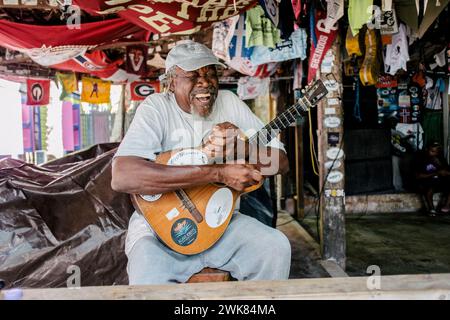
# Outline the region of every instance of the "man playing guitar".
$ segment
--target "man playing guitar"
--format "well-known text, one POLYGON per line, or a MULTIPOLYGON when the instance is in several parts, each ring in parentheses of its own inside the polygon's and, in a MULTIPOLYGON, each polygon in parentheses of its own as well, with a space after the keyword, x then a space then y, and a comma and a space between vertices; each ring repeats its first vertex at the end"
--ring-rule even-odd
MULTIPOLYGON (((275 138, 267 146, 260 145, 254 148, 246 147, 244 157, 257 159, 253 165, 218 161, 203 165, 167 165, 155 163, 156 154, 179 148, 193 148, 199 146, 201 151, 211 159, 224 159, 236 153, 237 140, 242 138, 242 131, 262 129, 263 124, 237 96, 230 91, 218 90, 218 80, 216 65, 222 65, 207 47, 196 42, 188 41, 174 47, 169 53, 166 60, 166 72, 169 92, 150 95, 139 107, 131 125, 117 151, 112 166, 112 188, 120 192, 153 196, 192 186, 214 183, 219 183, 239 191, 258 183, 266 176, 288 172, 288 161, 282 143, 275 138)), ((230 272, 231 276, 239 280, 287 279, 289 275, 291 254, 289 241, 281 232, 265 225, 253 218, 239 213, 237 204, 229 225, 223 235, 212 247, 198 254, 186 255, 173 251, 161 242, 143 216, 135 212, 130 219, 125 248, 128 259, 127 270, 130 284, 157 284, 185 282, 194 274, 206 267, 218 268, 230 272)))

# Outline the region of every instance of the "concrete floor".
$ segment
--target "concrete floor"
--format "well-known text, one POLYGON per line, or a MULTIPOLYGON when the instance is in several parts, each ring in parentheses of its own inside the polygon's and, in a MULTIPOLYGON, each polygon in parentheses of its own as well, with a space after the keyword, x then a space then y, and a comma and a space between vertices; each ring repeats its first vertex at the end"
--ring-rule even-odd
MULTIPOLYGON (((350 215, 346 217, 347 264, 346 271, 349 276, 367 276, 367 268, 372 265, 379 265, 382 275, 441 273, 450 273, 450 215, 433 217, 429 217, 419 213, 403 213, 391 214, 364 215, 360 216, 350 215)), ((302 220, 301 225, 317 240, 316 216, 312 214, 302 220)))
POLYGON ((318 248, 317 243, 307 235, 305 231, 289 214, 280 212, 278 215, 277 224, 277 228, 285 234, 290 241, 292 253, 290 279, 309 278, 319 278, 330 277, 327 271, 321 266, 320 261, 321 259, 318 248))

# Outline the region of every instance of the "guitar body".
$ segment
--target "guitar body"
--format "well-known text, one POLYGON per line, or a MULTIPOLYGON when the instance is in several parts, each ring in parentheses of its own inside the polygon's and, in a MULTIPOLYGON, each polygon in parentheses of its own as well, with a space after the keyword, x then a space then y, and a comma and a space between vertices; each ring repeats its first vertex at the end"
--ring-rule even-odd
MULTIPOLYGON (((147 221, 163 243, 176 252, 187 255, 192 255, 205 251, 219 240, 228 226, 234 210, 236 201, 240 194, 253 191, 262 186, 262 181, 260 184, 247 188, 242 193, 228 187, 216 184, 207 184, 183 189, 184 193, 195 206, 197 215, 191 214, 194 210, 180 200, 180 196, 176 191, 154 196, 144 196, 136 194, 131 195, 132 202, 136 210, 145 217, 147 221)), ((181 149, 162 153, 156 158, 155 162, 160 164, 171 165, 205 164, 201 151, 197 149, 181 149)))

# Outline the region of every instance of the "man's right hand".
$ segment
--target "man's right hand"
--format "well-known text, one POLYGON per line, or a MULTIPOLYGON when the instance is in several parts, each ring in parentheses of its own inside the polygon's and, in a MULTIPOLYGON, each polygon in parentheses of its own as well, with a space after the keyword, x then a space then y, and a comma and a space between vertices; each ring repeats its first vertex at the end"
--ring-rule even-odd
POLYGON ((263 178, 260 171, 256 170, 254 166, 246 164, 226 164, 222 165, 218 165, 218 176, 219 182, 225 184, 230 187, 238 191, 242 191, 246 188, 253 185, 258 184, 263 178))

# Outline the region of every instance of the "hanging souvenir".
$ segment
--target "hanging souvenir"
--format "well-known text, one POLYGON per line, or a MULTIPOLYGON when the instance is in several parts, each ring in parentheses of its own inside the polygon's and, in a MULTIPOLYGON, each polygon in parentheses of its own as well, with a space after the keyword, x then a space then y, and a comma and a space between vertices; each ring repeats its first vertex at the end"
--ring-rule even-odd
POLYGON ((128 73, 136 74, 138 75, 145 76, 147 73, 148 46, 140 46, 127 46, 126 51, 126 68, 128 73))
POLYGON ((411 113, 411 123, 415 123, 420 121, 421 111, 423 103, 422 102, 422 91, 420 85, 416 83, 412 82, 410 82, 408 86, 408 92, 410 97, 411 113))
POLYGON ((376 85, 377 91, 377 99, 378 119, 378 123, 381 124, 389 117, 394 117, 399 109, 397 93, 397 82, 396 78, 388 75, 384 75, 379 77, 376 85))
POLYGON ((383 6, 381 11, 381 15, 380 32, 383 35, 387 35, 394 34, 398 32, 398 24, 395 10, 393 6, 392 5, 392 0, 384 0, 383 2, 383 6), (386 6, 385 2, 390 2, 390 6, 386 6))
POLYGON ((67 100, 72 98, 72 94, 78 91, 78 82, 75 73, 62 73, 58 72, 57 71, 56 76, 57 81, 61 84, 61 91, 60 100, 63 101, 67 100))
POLYGON ((291 35, 294 30, 294 23, 295 17, 293 5, 291 0, 260 0, 258 1, 264 12, 266 17, 270 19, 274 26, 280 31, 280 35, 282 39, 288 39, 291 35))
POLYGON ((317 39, 317 42, 314 46, 314 42, 312 43, 311 48, 310 57, 310 61, 307 80, 308 84, 313 80, 320 66, 325 55, 330 48, 337 35, 338 26, 337 24, 328 30, 325 27, 326 12, 319 10, 316 11, 315 20, 317 22, 315 25, 315 39, 317 39))
POLYGON ((110 91, 111 83, 98 79, 87 77, 82 77, 82 88, 81 101, 94 104, 110 103, 110 91))
POLYGON ((377 41, 377 37, 374 29, 367 29, 365 33, 365 55, 359 73, 362 84, 366 86, 375 85, 377 81, 377 76, 379 72, 379 66, 377 56, 378 46, 377 41))
POLYGON ((45 80, 27 79, 27 105, 34 106, 41 106, 49 104, 50 98, 50 80, 45 80))
POLYGON ((283 40, 276 44, 275 48, 270 48, 263 46, 257 46, 253 47, 253 51, 250 58, 251 63, 255 66, 257 66, 271 62, 279 62, 299 58, 303 60, 306 58, 307 37, 306 30, 300 28, 291 34, 291 37, 287 40, 283 40))
POLYGON ((130 85, 131 100, 134 101, 141 101, 143 100, 150 95, 156 92, 160 92, 160 83, 158 82, 154 82, 138 81, 136 82, 132 82, 130 85))

